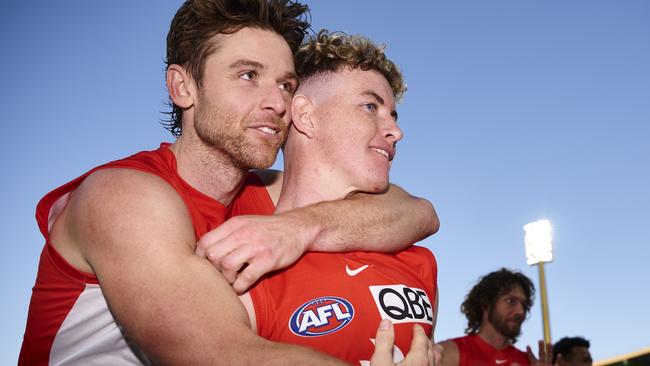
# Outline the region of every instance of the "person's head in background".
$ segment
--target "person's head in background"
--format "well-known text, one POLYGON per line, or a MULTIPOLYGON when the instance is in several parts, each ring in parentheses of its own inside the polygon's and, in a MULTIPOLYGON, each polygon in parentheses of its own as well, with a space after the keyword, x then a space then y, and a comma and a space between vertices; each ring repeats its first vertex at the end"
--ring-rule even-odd
POLYGON ((589 341, 582 337, 564 337, 555 343, 553 347, 553 364, 560 366, 591 366, 593 361, 589 351, 590 343, 589 341))
POLYGON ((470 291, 461 306, 461 312, 466 316, 468 323, 466 330, 466 334, 497 333, 514 343, 521 332, 521 325, 526 318, 533 303, 535 289, 531 280, 520 272, 503 268, 483 276, 470 291))

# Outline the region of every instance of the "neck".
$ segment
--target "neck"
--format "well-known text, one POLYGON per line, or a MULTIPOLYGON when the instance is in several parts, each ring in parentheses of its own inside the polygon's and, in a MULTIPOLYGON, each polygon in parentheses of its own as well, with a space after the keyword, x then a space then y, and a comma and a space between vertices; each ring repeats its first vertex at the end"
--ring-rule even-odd
POLYGON ((208 146, 190 131, 185 132, 169 147, 176 157, 178 174, 192 187, 225 205, 229 205, 241 187, 247 171, 235 165, 230 158, 220 151, 208 146))
POLYGON ((281 193, 276 208, 276 213, 280 213, 320 202, 327 201, 337 200, 345 198, 351 192, 355 190, 351 187, 346 187, 338 177, 334 169, 330 168, 325 164, 319 161, 316 154, 309 151, 302 150, 293 152, 286 148, 284 155, 284 167, 285 169, 281 193), (308 160, 304 159, 307 156, 311 158, 308 160))
POLYGON ((484 322, 479 329, 478 336, 486 342, 492 346, 497 349, 502 349, 510 345, 511 345, 510 340, 493 327, 491 323, 487 322, 484 322))

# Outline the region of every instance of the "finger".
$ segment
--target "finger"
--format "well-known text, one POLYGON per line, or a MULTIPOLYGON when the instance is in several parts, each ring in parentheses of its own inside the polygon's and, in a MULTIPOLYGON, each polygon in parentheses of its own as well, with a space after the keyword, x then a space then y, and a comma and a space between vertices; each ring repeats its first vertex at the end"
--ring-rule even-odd
POLYGON ((532 365, 538 361, 534 354, 534 353, 531 347, 530 346, 526 346, 526 352, 529 360, 532 365))
POLYGON ((218 263, 225 254, 229 252, 234 248, 235 244, 233 239, 228 235, 221 237, 217 239, 207 234, 202 237, 198 241, 195 249, 195 253, 200 256, 216 261, 218 263), (213 257, 212 258, 208 257, 208 253, 211 251, 213 252, 209 254, 213 257))
POLYGON ((196 243, 195 254, 196 254, 201 257, 206 257, 206 252, 208 247, 207 242, 207 240, 204 240, 203 237, 196 243))
MULTIPOLYGON (((225 242, 214 242, 204 246, 203 252, 205 257, 219 270, 221 270, 222 265, 221 263, 224 257, 229 253, 236 248, 230 240, 225 242)), ((198 250, 196 252, 199 256, 200 254, 198 250)), ((200 248, 197 245, 197 249, 200 248)))
POLYGON ((551 343, 549 342, 550 343, 546 343, 546 349, 547 359, 547 363, 552 363, 553 353, 553 347, 551 343))
POLYGON ((246 248, 238 247, 224 256, 219 263, 215 265, 221 272, 226 280, 231 284, 234 284, 240 274, 240 271, 245 270, 247 265, 252 259, 250 253, 246 248))
POLYGON ((225 239, 229 236, 236 230, 237 225, 237 220, 234 218, 225 222, 218 227, 208 232, 201 237, 197 243, 196 254, 201 256, 205 256, 206 250, 212 246, 213 244, 226 242, 225 239))
POLYGON ((393 359, 392 352, 394 344, 394 330, 393 325, 390 320, 384 319, 380 322, 375 338, 375 350, 370 361, 371 361, 371 365, 376 366, 393 365, 393 359))
POLYGON ((429 338, 422 327, 418 325, 413 325, 413 337, 409 351, 405 358, 409 364, 413 364, 417 365, 422 364, 429 364, 428 359, 428 350, 431 344, 431 342, 429 338))
MULTIPOLYGON (((234 217, 228 220, 219 226, 205 233, 199 240, 196 245, 196 252, 199 256, 204 257, 207 249, 216 245, 221 246, 231 240, 227 240, 233 233, 237 232, 244 221, 242 215, 237 217, 234 217)), ((226 253, 230 251, 233 246, 231 245, 224 252, 226 253)))
POLYGON ((538 360, 543 363, 547 363, 547 354, 546 350, 545 343, 543 340, 539 340, 538 343, 538 360))
POLYGON ((427 353, 428 360, 427 364, 431 366, 435 366, 435 356, 434 347, 432 343, 433 342, 428 342, 427 353))
POLYGON ((221 271, 222 275, 226 280, 229 284, 233 285, 237 278, 238 272, 237 270, 231 270, 223 269, 222 267, 221 271))
POLYGON ((444 349, 441 344, 436 344, 431 348, 433 349, 434 357, 434 365, 440 365, 442 361, 442 357, 444 350, 444 349))
POLYGON ((246 266, 242 271, 236 274, 236 278, 233 284, 233 288, 237 294, 242 294, 257 282, 261 277, 261 276, 270 271, 270 267, 266 261, 261 261, 253 261, 246 266))

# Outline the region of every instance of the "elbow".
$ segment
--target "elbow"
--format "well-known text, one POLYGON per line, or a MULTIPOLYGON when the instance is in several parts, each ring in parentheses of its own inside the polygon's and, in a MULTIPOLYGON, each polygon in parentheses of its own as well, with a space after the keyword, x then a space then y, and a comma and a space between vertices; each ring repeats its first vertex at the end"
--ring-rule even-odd
POLYGON ((418 198, 419 204, 421 206, 421 210, 423 221, 423 228, 424 238, 425 238, 434 234, 437 233, 440 227, 440 222, 438 216, 432 203, 427 200, 422 198, 418 198))

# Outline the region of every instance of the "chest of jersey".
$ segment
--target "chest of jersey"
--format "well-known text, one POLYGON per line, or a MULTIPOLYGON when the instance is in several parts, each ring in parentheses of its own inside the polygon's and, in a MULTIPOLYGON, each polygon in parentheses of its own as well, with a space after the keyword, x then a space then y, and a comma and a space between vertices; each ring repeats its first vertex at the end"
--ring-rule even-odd
POLYGON ((389 319, 395 324, 396 340, 395 354, 397 359, 410 348, 413 324, 420 324, 430 335, 432 331, 435 299, 435 264, 430 253, 425 253, 423 247, 395 254, 388 254, 357 252, 351 253, 311 253, 306 255, 294 266, 261 282, 251 293, 257 314, 259 334, 268 339, 312 347, 357 364, 370 359, 374 348, 374 336, 381 319, 389 319))

